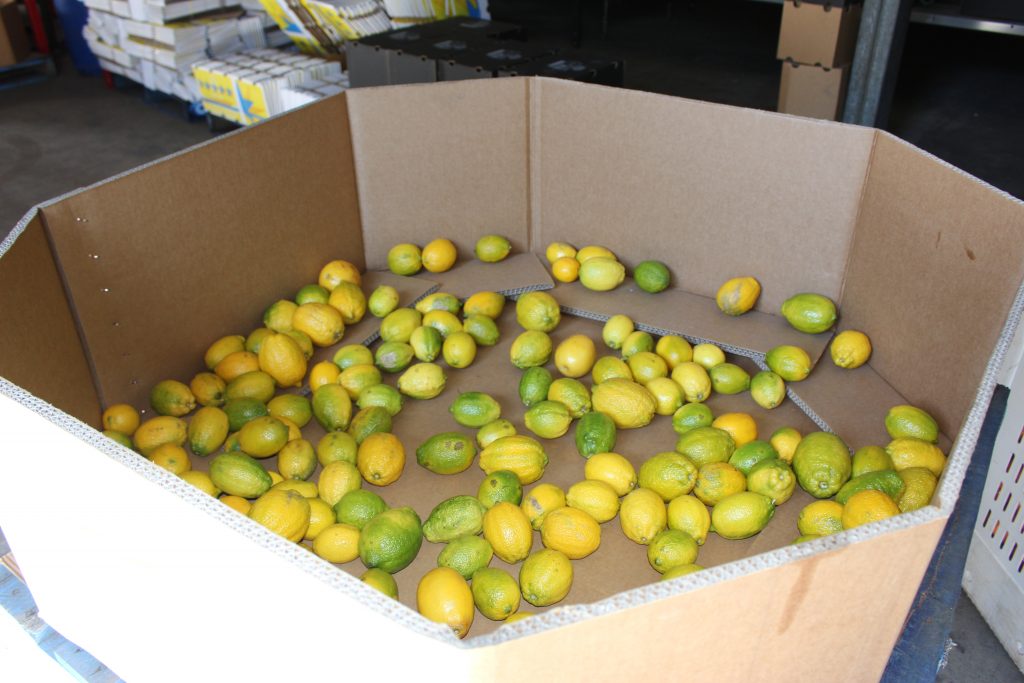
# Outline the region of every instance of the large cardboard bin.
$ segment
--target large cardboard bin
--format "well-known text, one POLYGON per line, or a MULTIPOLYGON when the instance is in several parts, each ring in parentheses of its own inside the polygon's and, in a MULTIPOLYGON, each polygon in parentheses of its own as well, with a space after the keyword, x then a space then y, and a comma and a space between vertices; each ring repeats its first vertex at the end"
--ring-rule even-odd
MULTIPOLYGON (((3 434, 0 521, 46 620, 129 680, 340 678, 367 664, 384 680, 876 680, 883 669, 958 492, 990 398, 996 371, 1020 314, 1024 218, 1021 202, 881 131, 556 80, 492 80, 350 91, 44 204, 24 217, 0 248, 0 418, 3 434), (404 305, 436 286, 463 296, 483 287, 514 293, 552 285, 538 256, 551 240, 605 244, 632 266, 641 258, 661 258, 673 269, 674 287, 654 296, 628 283, 605 295, 562 284, 553 293, 568 313, 555 338, 577 329, 597 335, 596 321, 626 311, 645 329, 715 340, 753 369, 776 343, 799 340, 820 360, 808 380, 790 386, 790 400, 764 417, 763 430, 794 420, 802 430, 832 428, 852 447, 888 442, 882 422, 889 406, 909 401, 937 416, 951 457, 932 506, 793 547, 798 498, 782 506, 765 532, 744 542, 707 541, 699 560, 710 568, 670 582, 657 582, 641 547, 626 541, 612 521, 596 555, 576 563, 578 577, 566 602, 513 625, 483 623, 463 642, 411 610, 417 577, 434 562, 436 545, 398 576, 404 604, 383 597, 349 573, 282 539, 96 432, 102 406, 125 400, 144 408, 149 387, 164 377, 191 378, 212 339, 258 326, 263 306, 309 282, 325 261, 341 257, 378 272, 392 244, 449 235, 466 256, 481 233, 508 234, 518 255, 494 267, 467 259, 449 273, 407 280, 372 272, 367 281, 400 281, 404 305), (848 373, 827 360, 827 337, 796 334, 776 313, 782 300, 800 291, 820 292, 838 301, 842 328, 863 329, 875 343, 870 364, 848 373), (764 286, 758 310, 734 320, 718 313, 711 297, 725 278, 753 274, 764 286)), ((466 370, 449 372, 449 389, 435 402, 409 402, 394 424, 409 452, 432 433, 453 428, 445 410, 456 390, 490 388, 517 424, 521 415, 506 349, 516 329, 506 318, 503 340, 466 370)), ((432 475, 409 461, 393 502, 411 502, 419 510, 481 481, 475 465, 459 480, 432 475)), ((664 418, 653 427, 621 433, 621 452, 642 460, 673 442, 664 418)), ((556 484, 583 478, 580 457, 562 441, 547 442, 556 484)), ((369 320, 343 341, 370 341, 369 320)))

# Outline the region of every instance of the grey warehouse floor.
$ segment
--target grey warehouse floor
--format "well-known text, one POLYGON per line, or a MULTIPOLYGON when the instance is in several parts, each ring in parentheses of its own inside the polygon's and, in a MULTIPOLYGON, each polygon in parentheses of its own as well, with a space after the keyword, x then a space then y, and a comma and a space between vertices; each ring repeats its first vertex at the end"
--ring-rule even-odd
MULTIPOLYGON (((57 79, 0 93, 0 238, 33 204, 104 178, 212 137, 204 124, 187 121, 175 105, 144 103, 141 90, 107 90, 100 79, 80 76, 69 65, 57 79)), ((915 25, 910 30, 889 128, 892 132, 1012 194, 1024 198, 1024 125, 1024 39, 915 25)), ((600 36, 599 2, 585 4, 583 48, 627 58, 627 87, 763 109, 774 109, 780 69, 774 57, 780 10, 776 5, 736 0, 612 3, 608 37, 600 36)), ((956 614, 947 666, 938 674, 939 681, 1024 681, 968 598, 962 595, 956 614)), ((575 24, 570 3, 549 3, 538 0, 491 0, 494 17, 526 24, 532 39, 566 44, 575 24)))

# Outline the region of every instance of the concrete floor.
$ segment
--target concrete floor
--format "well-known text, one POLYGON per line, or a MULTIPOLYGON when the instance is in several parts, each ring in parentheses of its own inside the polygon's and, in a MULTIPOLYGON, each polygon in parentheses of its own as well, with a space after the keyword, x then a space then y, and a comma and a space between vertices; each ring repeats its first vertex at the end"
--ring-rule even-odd
MULTIPOLYGON (((34 204, 210 138, 205 124, 187 121, 177 105, 145 103, 140 90, 108 91, 99 79, 82 77, 69 68, 54 80, 0 93, 0 236, 34 204)), ((891 131, 1016 196, 1024 196, 1024 132, 1019 123, 1024 107, 1024 39, 916 26, 910 32, 890 126, 891 131)), ((612 20, 608 38, 601 38, 597 7, 589 8, 584 21, 584 47, 627 58, 627 87, 765 109, 774 109, 780 69, 773 56, 780 8, 760 3, 723 0, 716 2, 612 4, 612 20)), ((957 609, 948 664, 937 678, 942 681, 1024 681, 968 598, 963 595, 957 609)), ((492 1, 492 9, 499 17, 526 23, 536 39, 565 43, 575 19, 563 6, 536 0, 492 1)))

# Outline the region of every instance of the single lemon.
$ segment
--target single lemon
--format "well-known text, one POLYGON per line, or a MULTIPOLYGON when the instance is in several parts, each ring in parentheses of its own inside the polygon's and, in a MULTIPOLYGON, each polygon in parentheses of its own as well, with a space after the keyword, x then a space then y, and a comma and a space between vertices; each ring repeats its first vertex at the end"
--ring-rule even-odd
POLYGON ((602 330, 602 338, 605 344, 610 348, 617 350, 621 349, 627 337, 634 332, 635 328, 633 320, 627 316, 622 314, 618 314, 610 317, 606 322, 602 330))
POLYGON ((600 524, 609 521, 615 517, 619 508, 619 499, 618 495, 611 485, 603 481, 591 480, 585 480, 572 485, 566 493, 566 502, 568 507, 579 509, 586 513, 600 524))
POLYGON ((897 503, 884 492, 870 489, 857 492, 849 498, 843 507, 842 520, 843 529, 848 529, 865 524, 889 518, 900 513, 897 503))
POLYGON ((584 469, 584 475, 587 480, 601 481, 609 485, 618 497, 625 496, 637 486, 637 474, 631 462, 620 454, 612 452, 594 454, 587 460, 584 469))
POLYGON ((692 361, 693 353, 693 348, 687 340, 677 335, 665 335, 660 338, 655 347, 655 352, 664 359, 670 371, 683 362, 687 362, 692 361))
POLYGON ((544 483, 535 487, 524 496, 520 506, 527 518, 532 528, 536 530, 540 529, 547 514, 566 505, 566 494, 557 486, 550 483, 544 483))
POLYGON ((837 335, 833 340, 830 347, 830 354, 833 361, 839 368, 854 369, 866 363, 872 353, 872 348, 870 340, 866 334, 855 330, 846 330, 837 335))
POLYGON ((506 237, 499 235, 487 235, 482 237, 476 242, 475 249, 475 254, 478 259, 487 263, 494 263, 499 262, 505 259, 511 251, 512 247, 510 242, 506 237))
POLYGON ((728 279, 719 289, 716 295, 716 302, 720 310, 727 315, 734 316, 742 315, 752 309, 756 303, 761 291, 760 283, 754 278, 749 276, 728 279))
POLYGON ((690 361, 681 363, 674 368, 670 377, 681 387, 685 400, 690 403, 701 403, 711 396, 712 388, 712 382, 706 369, 698 363, 690 361))
POLYGON ((682 565, 692 565, 697 558, 699 548, 695 539, 686 531, 674 529, 666 529, 656 535, 648 546, 648 559, 652 568, 661 573, 682 565))
POLYGON ((821 536, 836 533, 843 529, 842 519, 844 506, 832 500, 818 500, 807 505, 799 512, 797 525, 800 535, 817 535, 821 536))
POLYGON ((413 244, 405 243, 396 245, 389 250, 387 257, 388 268, 395 274, 405 276, 414 275, 420 271, 423 266, 422 261, 422 253, 419 247, 413 244))
POLYGON ((588 373, 594 365, 596 354, 596 348, 594 343, 588 335, 577 334, 573 335, 561 342, 555 350, 554 357, 556 367, 565 377, 578 378, 588 373))
POLYGON ((619 516, 621 528, 626 537, 639 544, 646 545, 660 532, 667 527, 667 512, 665 503, 659 494, 649 489, 639 488, 627 494, 620 504, 619 516))
POLYGON ((427 572, 420 581, 417 588, 417 609, 424 616, 432 621, 446 625, 451 628, 457 637, 464 638, 472 624, 474 616, 474 604, 473 595, 469 585, 464 578, 455 571, 446 567, 438 567, 427 572))
POLYGON ((668 528, 687 532, 699 545, 703 545, 707 537, 711 524, 711 516, 705 504, 693 495, 681 495, 671 500, 668 505, 667 512, 667 520, 668 528))
POLYGON ((315 554, 332 563, 341 564, 349 562, 358 557, 359 529, 349 524, 335 523, 321 530, 313 540, 312 548, 315 554))
POLYGON ((591 245, 584 247, 577 252, 575 256, 578 261, 582 264, 594 258, 605 258, 611 260, 616 260, 615 254, 603 246, 591 245))
POLYGON ((548 245, 545 255, 550 265, 559 259, 564 258, 576 258, 577 250, 571 245, 564 242, 553 242, 548 245))
POLYGON ((423 249, 421 254, 422 264, 425 269, 433 273, 439 273, 448 271, 453 267, 457 259, 457 250, 455 245, 449 239, 439 238, 428 243, 423 249))
POLYGON ((707 342, 698 344, 693 347, 693 361, 708 370, 710 370, 716 366, 726 361, 725 355, 721 348, 712 343, 707 342))
POLYGON ((746 478, 740 470, 726 462, 717 462, 703 465, 699 468, 696 482, 693 488, 694 495, 705 504, 713 507, 729 496, 742 492, 746 490, 746 478))
POLYGON ((330 261, 321 269, 318 279, 318 284, 329 292, 343 282, 351 283, 357 286, 361 285, 361 276, 357 267, 349 261, 339 259, 330 261))
POLYGON ((551 264, 551 269, 552 275, 557 281, 568 283, 576 281, 579 275, 580 265, 576 259, 571 257, 562 257, 551 264))
POLYGON ((501 314, 504 308, 505 302, 505 297, 501 294, 491 291, 481 291, 472 295, 464 302, 463 309, 464 316, 481 315, 494 319, 498 318, 501 314))
POLYGON ((758 434, 756 422, 752 416, 747 413, 734 412, 721 414, 712 422, 712 426, 723 430, 729 433, 738 448, 756 439, 758 434))
POLYGON ((593 553, 600 545, 601 531, 599 523, 587 513, 581 509, 566 506, 552 511, 546 515, 541 528, 541 538, 545 547, 562 552, 570 559, 581 559, 593 553))

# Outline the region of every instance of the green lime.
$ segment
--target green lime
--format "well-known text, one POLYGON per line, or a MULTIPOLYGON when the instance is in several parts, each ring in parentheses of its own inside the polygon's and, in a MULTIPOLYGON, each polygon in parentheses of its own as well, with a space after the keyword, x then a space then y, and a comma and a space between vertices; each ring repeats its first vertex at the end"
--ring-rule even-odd
POLYGON ((933 417, 922 409, 908 405, 899 405, 891 408, 888 412, 885 419, 885 426, 892 439, 906 437, 918 438, 931 443, 937 443, 939 432, 937 423, 933 417))
POLYGON ((749 390, 751 383, 751 379, 749 374, 737 365, 729 363, 722 363, 712 368, 709 372, 714 392, 727 395, 737 394, 749 390))
POLYGON ((501 622, 516 612, 520 606, 521 596, 519 587, 515 579, 508 573, 500 569, 484 567, 478 570, 472 575, 472 592, 475 606, 486 618, 501 622))
POLYGON ((459 495, 445 500, 438 504, 423 523, 422 528, 424 537, 431 542, 448 542, 465 535, 474 535, 480 533, 483 527, 483 517, 486 510, 476 497, 465 495, 459 495))
POLYGON ((638 473, 638 486, 652 490, 660 496, 664 502, 668 502, 679 496, 688 494, 693 490, 698 474, 698 467, 687 457, 677 452, 663 452, 649 458, 642 464, 638 473))
POLYGON ((786 393, 785 381, 777 373, 770 371, 763 371, 756 374, 750 381, 750 394, 754 401, 761 407, 769 410, 775 408, 784 400, 786 393))
POLYGON ((417 448, 416 455, 417 462, 427 470, 440 474, 453 474, 464 471, 470 466, 477 453, 473 440, 458 432, 447 432, 434 435, 417 448))
POLYGON ((501 406, 494 398, 484 392, 466 392, 459 395, 449 407, 449 411, 457 423, 463 426, 474 428, 479 428, 490 422, 498 419, 501 415, 501 406))
POLYGON ((802 488, 816 498, 829 498, 836 494, 850 477, 852 470, 852 463, 847 446, 838 436, 825 432, 812 432, 803 437, 797 446, 792 459, 792 466, 797 476, 798 482, 802 488))
POLYGON ((229 431, 236 432, 242 428, 245 424, 254 419, 260 417, 267 416, 269 413, 267 406, 262 402, 257 399, 251 398, 241 398, 228 401, 223 405, 223 411, 227 414, 229 422, 229 431))
POLYGON ((686 456, 699 467, 703 465, 715 462, 727 462, 735 450, 735 442, 729 432, 713 427, 697 427, 681 434, 677 440, 675 450, 686 456))
POLYGON ((334 512, 337 522, 353 525, 360 530, 374 517, 388 509, 386 502, 377 494, 365 489, 355 489, 345 494, 333 507, 334 512))
POLYGON ((525 427, 541 438, 552 439, 558 438, 566 433, 572 421, 568 408, 561 402, 545 400, 535 404, 528 409, 524 416, 525 427))
POLYGON ((691 535, 685 531, 674 529, 666 529, 656 535, 648 546, 647 556, 650 564, 657 572, 662 573, 679 566, 692 565, 697 558, 699 548, 697 543, 691 535))
POLYGON ((837 318, 836 305, 828 298, 822 295, 811 293, 802 293, 789 298, 782 304, 781 312, 792 327, 802 332, 814 334, 823 332, 832 327, 837 318))
POLYGON ((493 346, 499 341, 500 337, 499 331, 495 322, 492 318, 481 315, 472 315, 465 318, 463 325, 464 331, 470 335, 479 346, 493 346))
POLYGON ((613 452, 617 437, 617 431, 614 421, 604 413, 597 411, 592 411, 582 416, 578 421, 575 432, 575 442, 577 450, 582 457, 589 458, 598 453, 613 452))
POLYGON ((327 304, 330 296, 330 292, 326 288, 316 284, 309 284, 300 288, 295 297, 295 304, 302 305, 308 303, 316 303, 327 304))
POLYGON ((748 475, 753 467, 763 461, 778 458, 779 455, 775 449, 769 442, 761 440, 753 440, 736 449, 728 461, 731 464, 741 471, 744 475, 748 475))
POLYGON ((471 579, 474 573, 482 568, 487 567, 493 557, 493 549, 489 542, 481 536, 467 535, 455 539, 448 543, 438 556, 436 564, 440 567, 447 567, 454 570, 467 580, 471 579))
POLYGON ((400 299, 398 291, 394 287, 387 285, 380 285, 371 294, 367 303, 367 307, 371 314, 378 318, 383 318, 392 312, 397 308, 400 299))
POLYGON ((700 427, 711 427, 714 417, 710 408, 704 403, 687 403, 678 409, 672 416, 672 423, 673 429, 677 434, 681 435, 693 429, 700 427))
POLYGON ((384 408, 393 417, 401 411, 404 401, 400 392, 395 388, 385 384, 376 384, 362 389, 359 393, 357 401, 357 408, 364 409, 373 406, 384 408))
POLYGON ((669 286, 671 278, 668 267, 664 263, 654 260, 648 260, 640 262, 634 269, 633 277, 638 287, 648 293, 656 293, 664 290, 669 286))
POLYGON ((410 507, 388 509, 373 518, 361 529, 358 545, 359 555, 363 563, 369 568, 379 568, 391 574, 395 573, 408 566, 415 558, 422 544, 423 536, 419 517, 410 507))
POLYGON ((528 407, 547 398, 549 389, 553 382, 552 372, 543 367, 530 367, 523 372, 519 384, 519 395, 524 405, 528 407))
POLYGON ((409 341, 417 360, 424 362, 432 362, 440 355, 444 339, 441 334, 436 328, 428 326, 420 326, 413 331, 409 341))
POLYGON ((836 502, 845 505, 851 496, 863 490, 875 490, 884 492, 895 501, 899 500, 905 489, 904 481, 894 469, 886 470, 870 472, 852 478, 841 487, 835 497, 836 502))

